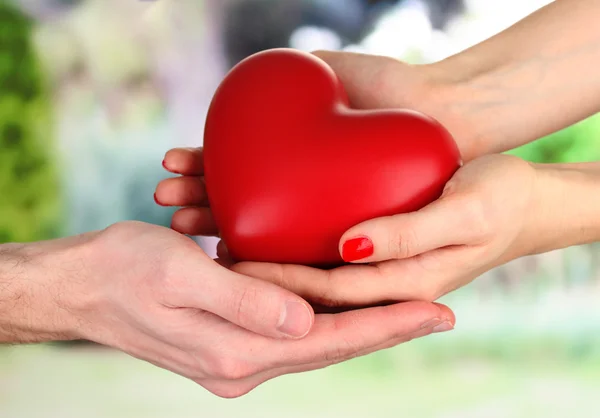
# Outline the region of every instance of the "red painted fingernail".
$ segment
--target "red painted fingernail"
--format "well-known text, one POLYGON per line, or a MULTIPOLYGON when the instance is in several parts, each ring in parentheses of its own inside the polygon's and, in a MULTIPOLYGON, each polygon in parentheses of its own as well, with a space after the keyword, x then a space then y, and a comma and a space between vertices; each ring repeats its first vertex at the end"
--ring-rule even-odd
POLYGON ((374 249, 373 242, 368 238, 364 237, 360 237, 349 240, 344 243, 342 249, 342 256, 343 260, 347 262, 351 262, 363 259, 370 256, 374 254, 374 249))
POLYGON ((157 205, 163 206, 158 200, 155 192, 154 195, 154 200, 157 205))
POLYGON ((163 159, 162 164, 163 168, 167 170, 168 170, 168 168, 166 164, 166 161, 167 160, 163 159))

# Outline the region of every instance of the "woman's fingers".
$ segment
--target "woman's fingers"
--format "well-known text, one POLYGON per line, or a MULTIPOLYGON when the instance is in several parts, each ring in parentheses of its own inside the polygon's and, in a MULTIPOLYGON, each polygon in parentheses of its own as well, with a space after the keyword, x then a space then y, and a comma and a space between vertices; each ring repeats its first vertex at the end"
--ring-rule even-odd
POLYGON ((481 256, 481 252, 478 248, 458 247, 448 247, 407 259, 382 262, 374 265, 359 265, 345 266, 330 270, 322 270, 304 266, 246 262, 235 264, 232 269, 242 274, 268 281, 289 290, 314 304, 335 308, 368 306, 396 301, 408 301, 412 300, 431 301, 448 292, 467 271, 469 275, 475 274, 467 266, 473 265, 481 256))
POLYGON ((195 236, 218 236, 219 232, 215 221, 209 208, 195 207, 188 207, 179 210, 173 214, 171 225, 172 229, 183 234, 195 236))
POLYGON ((165 155, 163 162, 163 167, 167 170, 175 174, 180 174, 186 176, 200 176, 204 174, 203 153, 203 148, 176 148, 168 151, 165 155))
POLYGON ((369 263, 397 259, 407 259, 430 251, 449 246, 475 244, 479 243, 487 237, 486 222, 487 214, 483 212, 483 207, 477 199, 467 196, 454 196, 436 201, 419 211, 374 219, 366 221, 349 229, 340 240, 339 249, 343 259, 347 262, 369 263))
POLYGON ((167 152, 162 165, 171 173, 182 174, 178 177, 165 179, 158 184, 154 196, 157 204, 164 206, 178 206, 183 208, 174 213, 171 223, 171 228, 186 235, 201 236, 218 236, 219 232, 210 210, 203 174, 204 174, 203 153, 202 148, 176 148, 167 152))
POLYGON ((203 177, 186 176, 174 178, 169 178, 161 181, 156 188, 155 197, 156 202, 163 206, 208 206, 208 201, 205 184, 203 177))
POLYGON ((203 175, 204 171, 202 148, 175 148, 166 153, 163 165, 168 171, 181 175, 181 177, 169 178, 162 181, 157 186, 154 197, 157 204, 164 206, 178 206, 184 207, 173 214, 171 225, 172 229, 187 235, 218 236, 219 232, 209 208, 209 204, 203 175))

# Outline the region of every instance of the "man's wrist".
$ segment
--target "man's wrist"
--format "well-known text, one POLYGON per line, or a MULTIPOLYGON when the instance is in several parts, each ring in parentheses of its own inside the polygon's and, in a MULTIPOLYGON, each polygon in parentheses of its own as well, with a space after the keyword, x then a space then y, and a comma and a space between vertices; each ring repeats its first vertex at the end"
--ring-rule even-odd
POLYGON ((29 343, 79 339, 78 331, 80 320, 71 312, 69 300, 72 296, 69 292, 69 273, 58 268, 63 252, 58 240, 41 243, 23 244, 0 244, 0 343, 29 343))

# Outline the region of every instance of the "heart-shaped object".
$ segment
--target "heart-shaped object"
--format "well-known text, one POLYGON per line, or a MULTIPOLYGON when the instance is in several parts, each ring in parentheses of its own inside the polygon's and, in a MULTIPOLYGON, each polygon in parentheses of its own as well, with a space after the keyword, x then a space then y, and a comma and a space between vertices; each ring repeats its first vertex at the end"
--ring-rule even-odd
POLYGON ((439 197, 446 183, 461 165, 460 153, 452 137, 438 122, 423 114, 408 110, 363 111, 351 109, 343 86, 331 68, 314 55, 290 49, 274 49, 261 52, 246 59, 233 68, 220 85, 212 101, 206 121, 204 149, 206 188, 211 209, 222 238, 234 260, 291 263, 318 266, 334 266, 343 264, 338 248, 340 238, 347 229, 367 219, 418 210, 439 197))

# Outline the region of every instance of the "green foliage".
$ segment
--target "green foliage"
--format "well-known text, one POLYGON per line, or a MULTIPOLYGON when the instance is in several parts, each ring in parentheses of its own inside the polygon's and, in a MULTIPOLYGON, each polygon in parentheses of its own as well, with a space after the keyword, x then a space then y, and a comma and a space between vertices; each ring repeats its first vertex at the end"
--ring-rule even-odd
POLYGON ((55 237, 58 232, 58 207, 59 197, 57 176, 52 162, 50 133, 52 129, 49 111, 49 102, 40 68, 30 38, 33 23, 11 6, 0 0, 0 242, 25 242, 55 237))
POLYGON ((509 153, 530 161, 538 163, 562 163, 600 161, 600 113, 596 115, 586 119, 574 125, 512 151, 509 153))

